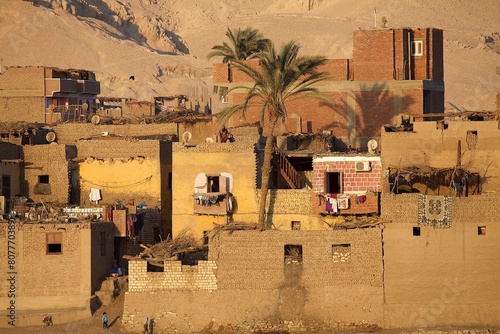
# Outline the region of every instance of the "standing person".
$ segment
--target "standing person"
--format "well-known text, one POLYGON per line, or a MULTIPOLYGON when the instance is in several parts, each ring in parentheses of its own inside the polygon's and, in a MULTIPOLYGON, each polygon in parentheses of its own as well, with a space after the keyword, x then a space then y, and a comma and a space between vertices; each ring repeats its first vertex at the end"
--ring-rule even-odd
POLYGON ((147 316, 146 316, 143 321, 143 334, 148 334, 149 330, 148 332, 148 324, 149 320, 147 316))
POLYGON ((103 329, 108 329, 108 320, 107 313, 105 312, 103 312, 102 321, 103 325, 103 329))

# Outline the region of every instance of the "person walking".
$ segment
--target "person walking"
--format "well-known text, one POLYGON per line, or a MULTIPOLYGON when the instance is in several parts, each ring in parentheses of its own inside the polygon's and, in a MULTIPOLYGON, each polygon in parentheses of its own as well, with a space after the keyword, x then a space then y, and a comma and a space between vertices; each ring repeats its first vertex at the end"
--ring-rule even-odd
POLYGON ((103 313, 102 319, 103 329, 108 329, 108 319, 107 314, 108 313, 104 312, 103 313))
POLYGON ((148 328, 149 326, 148 327, 149 320, 147 316, 146 316, 143 321, 143 334, 148 334, 149 332, 148 328))

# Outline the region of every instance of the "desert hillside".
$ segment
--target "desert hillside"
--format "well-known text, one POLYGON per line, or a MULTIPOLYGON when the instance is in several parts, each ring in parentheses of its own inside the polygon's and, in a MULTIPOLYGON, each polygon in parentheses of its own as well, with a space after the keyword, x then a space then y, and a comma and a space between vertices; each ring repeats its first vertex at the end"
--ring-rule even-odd
POLYGON ((44 65, 65 68, 89 69, 95 71, 102 84, 102 95, 150 100, 152 96, 185 94, 194 99, 207 99, 211 92, 211 63, 206 57, 212 46, 224 42, 226 28, 249 27, 257 28, 277 44, 293 39, 301 45, 304 54, 317 54, 332 58, 350 58, 352 51, 352 31, 359 29, 381 28, 384 19, 387 27, 436 27, 444 29, 446 101, 468 110, 494 109, 496 92, 500 90, 500 75, 496 75, 496 67, 500 65, 500 4, 498 0, 442 0, 438 1, 422 0, 224 0, 216 1, 196 0, 0 0, 0 38, 2 66, 44 65))

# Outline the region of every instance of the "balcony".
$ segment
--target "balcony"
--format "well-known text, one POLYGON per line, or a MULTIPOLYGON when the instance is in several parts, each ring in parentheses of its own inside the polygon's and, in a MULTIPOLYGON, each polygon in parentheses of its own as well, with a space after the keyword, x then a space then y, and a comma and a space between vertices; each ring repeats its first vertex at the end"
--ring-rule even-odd
POLYGON ((224 193, 207 193, 203 194, 194 194, 194 214, 217 215, 225 215, 232 211, 233 203, 232 199, 228 200, 228 195, 224 193))
POLYGON ((78 84, 77 91, 79 94, 83 94, 96 95, 100 94, 100 83, 99 81, 89 80, 77 80, 78 84))
POLYGON ((57 93, 77 93, 77 81, 73 79, 51 78, 45 78, 45 95, 48 97, 53 96, 57 93))

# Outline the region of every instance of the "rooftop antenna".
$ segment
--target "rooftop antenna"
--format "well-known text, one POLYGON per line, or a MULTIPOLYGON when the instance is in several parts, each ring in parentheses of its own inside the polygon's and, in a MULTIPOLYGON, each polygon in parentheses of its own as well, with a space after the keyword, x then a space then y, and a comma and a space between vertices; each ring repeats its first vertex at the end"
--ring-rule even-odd
POLYGON ((374 11, 374 18, 375 28, 377 28, 377 11, 375 6, 374 11))

